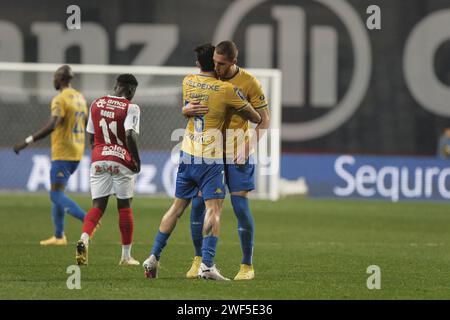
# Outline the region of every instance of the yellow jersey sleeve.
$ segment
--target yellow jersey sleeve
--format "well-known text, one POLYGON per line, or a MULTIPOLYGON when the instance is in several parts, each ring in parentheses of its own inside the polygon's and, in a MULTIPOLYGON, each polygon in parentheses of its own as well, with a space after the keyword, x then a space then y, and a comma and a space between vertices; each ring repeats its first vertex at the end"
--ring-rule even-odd
POLYGON ((225 88, 225 104, 232 108, 237 112, 238 112, 249 106, 249 104, 245 96, 236 86, 230 85, 226 85, 225 88))
POLYGON ((188 76, 187 76, 183 79, 182 84, 182 92, 183 106, 187 105, 186 104, 186 86, 185 82, 186 82, 188 76))
POLYGON ((261 85, 259 81, 256 78, 252 77, 249 87, 248 97, 249 97, 251 105, 253 106, 255 110, 266 108, 268 107, 268 103, 265 95, 261 85))
POLYGON ((65 115, 65 103, 63 98, 61 94, 59 94, 53 98, 51 104, 51 116, 55 116, 63 118, 65 115))

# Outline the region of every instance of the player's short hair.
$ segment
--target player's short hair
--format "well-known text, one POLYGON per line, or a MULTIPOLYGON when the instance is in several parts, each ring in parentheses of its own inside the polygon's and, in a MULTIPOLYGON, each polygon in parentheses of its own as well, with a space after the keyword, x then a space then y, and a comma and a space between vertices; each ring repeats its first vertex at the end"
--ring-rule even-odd
POLYGON ((215 47, 211 44, 204 44, 195 48, 194 51, 195 51, 197 56, 197 60, 200 65, 201 70, 205 72, 209 72, 214 71, 214 63, 213 58, 215 47))
POLYGON ((118 76, 116 80, 118 84, 124 87, 130 88, 131 87, 136 87, 138 86, 138 82, 134 75, 130 74, 122 74, 118 76))
POLYGON ((224 56, 230 61, 231 61, 237 58, 238 54, 238 50, 236 44, 232 41, 230 41, 226 40, 228 41, 223 41, 218 44, 215 49, 216 53, 224 56))

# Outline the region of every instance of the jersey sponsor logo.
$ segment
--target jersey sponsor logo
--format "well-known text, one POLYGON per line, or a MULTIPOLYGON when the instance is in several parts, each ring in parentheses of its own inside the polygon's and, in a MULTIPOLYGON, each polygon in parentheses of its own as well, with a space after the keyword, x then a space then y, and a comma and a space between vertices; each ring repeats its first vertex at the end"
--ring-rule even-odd
POLYGON ((96 174, 105 173, 115 174, 119 174, 120 170, 119 171, 119 166, 115 166, 103 164, 104 165, 96 165, 95 168, 95 172, 96 174))
POLYGON ((121 101, 113 99, 108 99, 107 102, 107 107, 112 108, 118 108, 124 110, 127 105, 128 104, 121 101))
POLYGON ((101 154, 103 156, 115 156, 123 160, 125 160, 126 153, 127 153, 125 149, 119 146, 115 145, 113 146, 103 146, 103 148, 101 154))
MULTIPOLYGON (((189 96, 191 100, 196 101, 205 101, 205 102, 209 101, 209 95, 198 93, 190 93, 189 96)), ((184 104, 186 105, 190 102, 188 101, 184 104)))
POLYGON ((205 133, 199 132, 194 133, 186 131, 186 137, 192 141, 203 145, 206 146, 216 141, 214 134, 215 132, 216 134, 216 130, 207 130, 205 133))

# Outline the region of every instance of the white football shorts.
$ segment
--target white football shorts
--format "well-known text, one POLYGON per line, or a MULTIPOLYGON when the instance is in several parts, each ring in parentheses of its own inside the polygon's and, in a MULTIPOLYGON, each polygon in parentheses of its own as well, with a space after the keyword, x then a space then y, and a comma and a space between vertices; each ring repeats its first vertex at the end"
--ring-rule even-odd
POLYGON ((91 193, 92 199, 95 199, 115 194, 117 199, 128 199, 133 197, 135 180, 135 173, 128 168, 121 164, 113 161, 97 161, 91 164, 90 173, 90 177, 91 193))

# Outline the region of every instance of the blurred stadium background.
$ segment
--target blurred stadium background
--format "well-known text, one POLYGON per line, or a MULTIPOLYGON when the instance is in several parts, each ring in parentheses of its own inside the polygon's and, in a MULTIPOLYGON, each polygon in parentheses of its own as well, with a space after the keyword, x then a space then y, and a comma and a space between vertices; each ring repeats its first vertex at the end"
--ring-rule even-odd
MULTIPOLYGON (((4 128, 0 137, 0 209, 2 215, 11 211, 8 201, 13 196, 17 205, 39 198, 36 203, 41 204, 49 187, 49 138, 34 144, 17 157, 11 147, 47 122, 53 91, 50 72, 6 71, 7 63, 54 63, 59 64, 194 67, 192 48, 201 43, 233 39, 239 48, 238 64, 247 68, 279 69, 282 73, 281 104, 280 163, 276 188, 279 207, 257 202, 256 206, 268 220, 260 235, 272 232, 272 209, 290 213, 299 234, 306 230, 320 255, 333 252, 342 244, 366 243, 364 247, 355 249, 360 260, 352 266, 361 271, 364 285, 365 269, 386 243, 389 247, 389 256, 419 246, 423 251, 411 251, 411 255, 395 263, 399 266, 416 263, 431 250, 439 249, 431 258, 433 284, 425 284, 427 266, 422 266, 417 282, 406 284, 408 270, 396 271, 399 291, 379 297, 450 297, 443 291, 434 291, 449 260, 447 228, 450 224, 446 203, 450 198, 450 162, 439 154, 438 141, 450 122, 450 4, 448 0, 215 0, 193 0, 186 2, 171 0, 111 0, 106 4, 89 1, 21 1, 1 0, 0 20, 0 126, 4 128), (66 30, 67 7, 76 3, 81 9, 81 30, 66 30), (366 24, 370 4, 381 7, 381 29, 369 30, 366 24), (322 224, 321 215, 337 228, 327 230, 331 237, 325 239, 311 231, 322 224), (380 232, 377 236, 341 238, 364 229, 380 232), (427 201, 418 207, 408 201, 427 201), (350 223, 344 227, 339 224, 342 218, 350 223), (326 215, 333 211, 346 213, 342 215, 326 215), (308 213, 317 213, 314 219, 308 220, 308 213), (358 220, 361 215, 367 218, 368 224, 358 220), (409 225, 411 234, 401 234, 409 225), (424 291, 414 291, 416 287, 425 287, 424 291), (407 202, 400 204, 389 204, 384 202, 407 202), (373 250, 373 255, 360 253, 373 250)), ((144 153, 145 169, 137 186, 137 199, 142 195, 170 195, 173 168, 167 168, 167 155, 176 143, 170 140, 172 129, 184 127, 184 120, 179 111, 181 96, 179 85, 183 76, 141 75, 136 99, 142 110, 140 146, 144 153)), ((292 286, 285 295, 261 291, 260 298, 294 298, 377 297, 364 294, 350 286, 343 291, 336 285, 337 292, 296 291, 292 286)), ((88 99, 109 92, 115 75, 90 75, 85 79, 78 74, 74 86, 81 89, 88 99)), ((88 156, 69 185, 69 190, 75 192, 89 205, 88 156)), ((38 205, 42 219, 50 225, 49 206, 38 205)), ((20 208, 14 208, 24 224, 32 209, 25 206, 22 214, 20 208)), ((165 202, 154 213, 152 232, 164 209, 165 202)), ((152 233, 141 239, 141 253, 153 237, 152 233)), ((230 208, 228 213, 229 232, 234 233, 234 222, 230 208)), ((317 272, 333 272, 321 268, 330 261, 324 257, 317 272)), ((268 91, 272 87, 271 80, 260 78, 268 91)), ((75 238, 79 226, 68 222, 75 238)), ((233 234, 230 239, 238 253, 237 237, 233 234)), ((3 237, 12 232, 0 227, 3 237)), ((51 228, 42 223, 42 229, 50 232, 51 228)), ((29 245, 40 239, 28 238, 29 245)), ((240 298, 232 293, 224 298, 240 298)))

